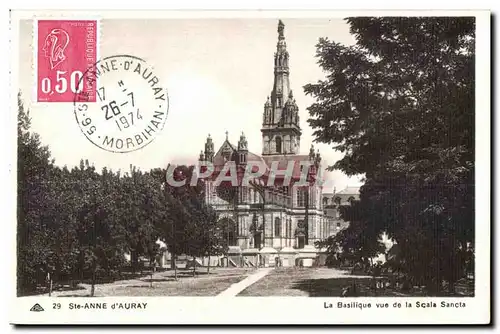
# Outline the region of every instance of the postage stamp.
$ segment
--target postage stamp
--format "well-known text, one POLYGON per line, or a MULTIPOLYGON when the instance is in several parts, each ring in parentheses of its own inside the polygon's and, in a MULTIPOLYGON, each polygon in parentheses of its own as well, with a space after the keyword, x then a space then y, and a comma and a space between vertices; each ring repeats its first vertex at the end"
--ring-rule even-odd
POLYGON ((490 133, 490 12, 480 11, 421 11, 355 12, 316 10, 250 11, 44 11, 45 19, 36 11, 12 11, 11 99, 7 133, 17 133, 8 144, 18 158, 5 164, 12 178, 4 182, 17 202, 4 209, 7 263, 17 263, 7 275, 11 280, 11 322, 18 324, 278 324, 322 325, 357 324, 487 324, 491 322, 490 133))
POLYGON ((108 56, 90 66, 80 79, 78 85, 85 83, 92 93, 90 97, 86 91, 78 92, 74 95, 74 111, 77 122, 83 134, 95 145, 110 152, 123 153, 134 151, 144 147, 153 141, 157 134, 162 130, 167 118, 168 110, 168 95, 166 89, 162 88, 159 77, 155 74, 153 68, 140 58, 127 55, 108 56), (91 100, 97 96, 97 103, 91 100))
POLYGON ((86 93, 90 102, 95 102, 96 97, 88 82, 82 79, 85 72, 97 61, 98 33, 99 26, 97 20, 37 20, 35 24, 35 46, 36 102, 72 102, 74 94, 86 93))

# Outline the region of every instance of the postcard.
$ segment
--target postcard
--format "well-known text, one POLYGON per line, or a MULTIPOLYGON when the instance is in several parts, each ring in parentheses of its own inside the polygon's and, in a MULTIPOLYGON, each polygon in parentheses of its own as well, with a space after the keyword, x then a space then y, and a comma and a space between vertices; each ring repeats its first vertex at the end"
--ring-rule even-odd
POLYGON ((188 11, 58 10, 42 11, 12 10, 11 15, 11 101, 9 129, 17 120, 17 138, 7 144, 18 148, 11 175, 16 181, 16 204, 5 221, 16 226, 15 247, 11 252, 16 288, 12 293, 10 321, 15 324, 301 324, 316 325, 357 324, 490 324, 490 13, 486 11, 188 11))

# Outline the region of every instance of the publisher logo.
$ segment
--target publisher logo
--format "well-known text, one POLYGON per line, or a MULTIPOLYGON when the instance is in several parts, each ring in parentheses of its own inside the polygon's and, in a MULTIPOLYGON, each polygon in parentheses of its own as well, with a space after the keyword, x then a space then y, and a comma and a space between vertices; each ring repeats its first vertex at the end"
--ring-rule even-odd
POLYGON ((35 312, 39 312, 44 311, 43 307, 39 304, 37 303, 35 304, 34 304, 30 310, 30 311, 35 312))

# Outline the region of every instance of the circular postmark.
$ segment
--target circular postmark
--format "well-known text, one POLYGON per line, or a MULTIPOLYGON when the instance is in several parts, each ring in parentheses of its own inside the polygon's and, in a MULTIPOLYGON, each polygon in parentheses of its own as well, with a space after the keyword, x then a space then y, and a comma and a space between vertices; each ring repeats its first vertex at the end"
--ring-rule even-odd
POLYGON ((128 55, 117 55, 101 59, 86 71, 77 86, 83 88, 80 93, 75 94, 74 103, 74 114, 80 129, 90 142, 102 149, 117 153, 125 153, 135 151, 144 147, 152 142, 163 129, 167 118, 169 105, 167 90, 162 86, 159 78, 154 72, 153 68, 140 58, 128 55))

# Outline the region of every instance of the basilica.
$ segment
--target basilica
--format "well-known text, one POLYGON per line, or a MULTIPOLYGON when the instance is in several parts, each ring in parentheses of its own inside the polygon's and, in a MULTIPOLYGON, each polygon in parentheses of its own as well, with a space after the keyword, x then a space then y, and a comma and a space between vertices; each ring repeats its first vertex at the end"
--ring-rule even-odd
MULTIPOLYGON (((272 89, 263 106, 262 125, 262 150, 260 154, 250 151, 245 135, 242 133, 237 144, 231 143, 226 132, 226 140, 215 150, 215 144, 209 134, 199 158, 200 162, 208 160, 215 168, 214 179, 223 169, 225 164, 232 161, 241 171, 251 162, 262 164, 269 170, 272 164, 284 169, 293 164, 290 182, 284 182, 284 176, 277 175, 271 187, 268 183, 269 173, 265 173, 260 177, 247 185, 241 184, 235 187, 219 184, 212 178, 207 181, 206 200, 219 214, 229 246, 229 252, 226 265, 244 266, 249 265, 275 265, 277 260, 282 265, 312 265, 324 251, 314 246, 315 241, 322 240, 344 227, 335 211, 336 207, 341 204, 335 194, 323 195, 320 179, 322 167, 320 153, 311 146, 306 154, 301 154, 301 130, 298 106, 293 95, 290 83, 289 55, 284 34, 284 25, 280 20, 278 24, 278 40, 274 60, 274 80, 272 89), (305 172, 307 182, 299 184, 299 180, 305 172)), ((353 190, 352 198, 357 198, 357 191, 353 190)))

